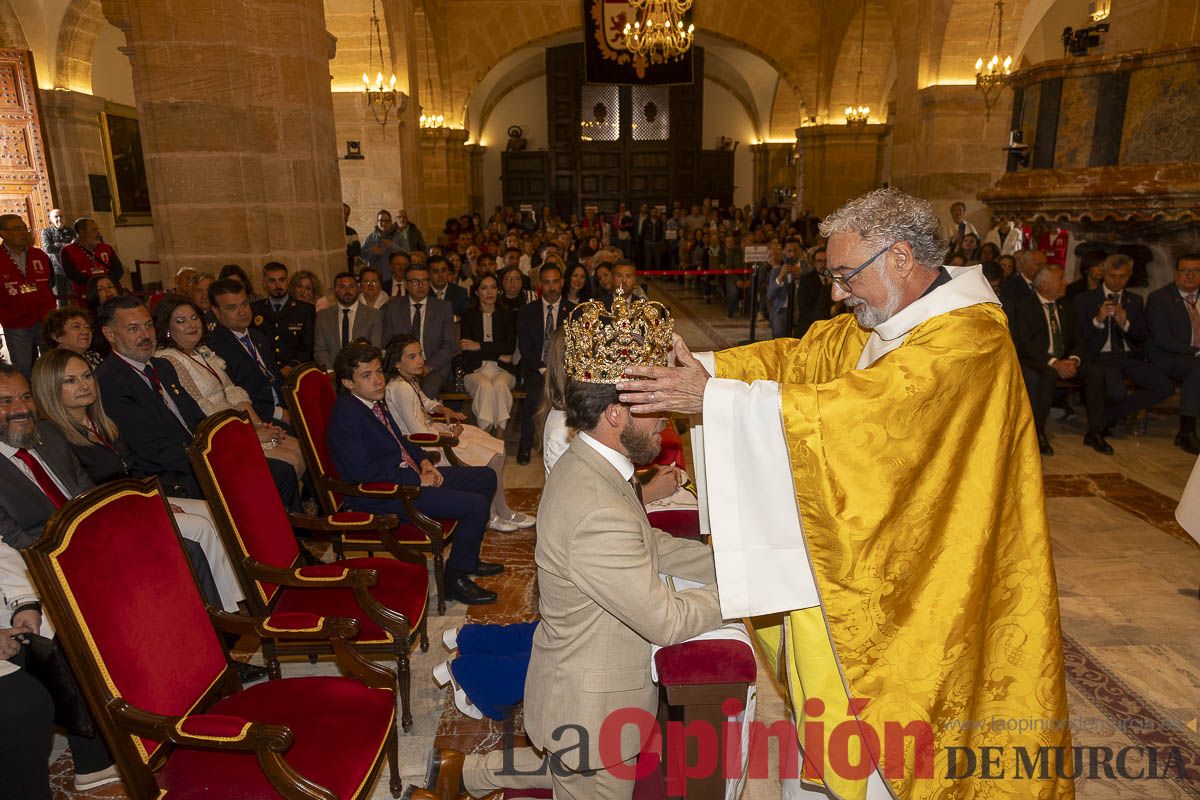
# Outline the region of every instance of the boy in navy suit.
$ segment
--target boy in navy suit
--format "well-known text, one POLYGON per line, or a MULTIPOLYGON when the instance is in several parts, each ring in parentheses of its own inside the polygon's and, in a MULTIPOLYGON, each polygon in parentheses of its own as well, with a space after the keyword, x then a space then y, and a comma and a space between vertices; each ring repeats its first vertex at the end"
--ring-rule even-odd
MULTIPOLYGON (((494 603, 497 595, 476 585, 469 576, 487 576, 501 573, 504 566, 479 560, 479 552, 497 485, 495 473, 486 467, 435 467, 421 448, 406 441, 384 403, 386 383, 382 350, 365 342, 351 342, 335 357, 334 370, 340 393, 333 409, 327 433, 327 445, 341 478, 354 482, 382 482, 423 487, 415 503, 418 510, 436 519, 459 519, 445 571, 445 596, 472 605, 494 603)), ((346 498, 346 506, 353 510, 398 514, 403 520, 408 518, 400 501, 386 499, 346 498)))

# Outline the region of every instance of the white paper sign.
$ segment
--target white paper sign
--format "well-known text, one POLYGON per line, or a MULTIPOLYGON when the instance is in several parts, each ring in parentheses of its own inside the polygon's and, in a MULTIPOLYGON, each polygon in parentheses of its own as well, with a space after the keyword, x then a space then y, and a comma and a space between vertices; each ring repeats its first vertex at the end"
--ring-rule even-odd
POLYGON ((744 260, 746 264, 765 263, 769 256, 770 246, 764 244, 762 245, 747 245, 744 249, 744 260))

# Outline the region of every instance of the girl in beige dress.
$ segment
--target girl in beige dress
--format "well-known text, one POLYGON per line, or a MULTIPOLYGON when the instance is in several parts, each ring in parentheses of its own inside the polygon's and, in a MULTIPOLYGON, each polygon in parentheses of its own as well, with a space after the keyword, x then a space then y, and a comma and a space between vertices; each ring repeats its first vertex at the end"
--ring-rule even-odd
POLYGON ((497 488, 493 501, 490 528, 506 532, 534 526, 536 518, 513 510, 508 505, 504 494, 503 473, 505 446, 503 441, 488 434, 475 426, 461 424, 466 417, 427 397, 421 390, 419 380, 425 373, 425 362, 420 344, 413 336, 402 335, 393 338, 389 345, 387 357, 389 381, 386 391, 387 408, 405 435, 420 434, 442 434, 456 437, 460 442, 454 449, 455 455, 467 466, 487 466, 497 474, 497 488), (443 415, 451 422, 447 424, 433 422, 431 415, 435 413, 443 415))

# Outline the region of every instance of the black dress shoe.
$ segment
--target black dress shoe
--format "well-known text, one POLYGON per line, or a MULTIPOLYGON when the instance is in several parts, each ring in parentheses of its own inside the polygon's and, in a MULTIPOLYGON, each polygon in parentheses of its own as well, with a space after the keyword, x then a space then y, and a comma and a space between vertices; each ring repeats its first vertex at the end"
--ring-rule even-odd
POLYGON ((1041 432, 1037 432, 1037 438, 1038 444, 1041 455, 1048 456, 1053 455, 1054 451, 1045 433, 1041 432))
POLYGON ((1088 432, 1084 438, 1084 444, 1105 455, 1112 455, 1114 452, 1113 448, 1108 444, 1103 435, 1099 432, 1088 432))
POLYGON ((503 564, 487 562, 481 560, 477 562, 476 568, 469 573, 470 575, 484 577, 496 575, 500 574, 504 572, 504 568, 503 564))
POLYGON ((517 459, 517 463, 521 465, 525 465, 529 464, 531 456, 531 450, 527 447, 522 447, 518 449, 517 459))
POLYGON ((1188 432, 1184 433, 1179 433, 1175 438, 1174 444, 1181 449, 1190 454, 1196 455, 1200 455, 1200 439, 1195 432, 1188 432))
POLYGON ((237 662, 235 669, 242 684, 244 685, 266 679, 269 675, 268 670, 264 667, 242 662, 237 662))
POLYGON ((494 603, 497 599, 497 594, 478 586, 466 575, 461 575, 451 580, 448 576, 445 589, 445 593, 447 598, 461 602, 467 605, 481 605, 494 603))

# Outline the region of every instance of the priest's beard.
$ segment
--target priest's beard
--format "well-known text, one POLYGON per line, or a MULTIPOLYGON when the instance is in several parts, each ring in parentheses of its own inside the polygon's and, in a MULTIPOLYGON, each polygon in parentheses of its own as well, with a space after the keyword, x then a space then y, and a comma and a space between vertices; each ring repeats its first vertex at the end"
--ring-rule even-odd
POLYGON ((885 269, 879 274, 885 288, 887 300, 881 307, 868 304, 864 299, 856 297, 848 298, 845 303, 854 313, 860 326, 871 330, 887 320, 896 313, 900 298, 899 288, 895 279, 889 271, 885 269))
POLYGON ((42 441, 39 432, 36 427, 36 418, 31 412, 11 414, 0 423, 0 440, 7 445, 19 449, 29 449, 41 445, 42 441), (12 422, 21 422, 28 421, 30 425, 21 425, 14 429, 12 422))
POLYGON ((660 433, 662 423, 649 430, 644 429, 636 425, 634 418, 630 417, 619 436, 620 442, 627 452, 630 460, 635 464, 647 464, 653 461, 659 454, 661 450, 661 440, 660 433))

